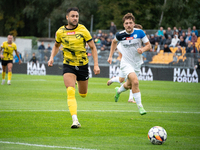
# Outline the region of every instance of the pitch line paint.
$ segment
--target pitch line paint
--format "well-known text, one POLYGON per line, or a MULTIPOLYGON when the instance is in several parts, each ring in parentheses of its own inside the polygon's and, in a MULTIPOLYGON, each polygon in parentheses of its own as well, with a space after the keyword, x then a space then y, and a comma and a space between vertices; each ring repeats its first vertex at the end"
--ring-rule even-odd
POLYGON ((9 144, 20 145, 27 146, 38 147, 53 148, 69 149, 80 150, 98 150, 96 149, 92 149, 82 148, 72 147, 58 146, 45 145, 35 144, 24 143, 16 142, 2 141, 0 141, 0 143, 5 144, 9 144))
MULTIPOLYGON (((0 110, 0 112, 69 112, 69 110, 0 110)), ((138 111, 130 110, 76 110, 79 112, 137 112, 138 114, 138 111)), ((179 111, 148 111, 146 112, 157 113, 180 113, 185 114, 183 113, 188 114, 200 114, 200 112, 195 112, 179 111)))

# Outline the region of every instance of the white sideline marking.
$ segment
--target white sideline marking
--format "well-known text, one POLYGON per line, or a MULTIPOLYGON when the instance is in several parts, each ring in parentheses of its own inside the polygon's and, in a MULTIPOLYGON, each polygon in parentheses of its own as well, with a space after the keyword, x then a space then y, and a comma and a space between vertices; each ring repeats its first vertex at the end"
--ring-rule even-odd
MULTIPOLYGON (((69 112, 69 110, 0 110, 0 112, 69 112)), ((137 112, 139 111, 129 110, 76 110, 79 112, 137 112)), ((200 112, 194 112, 178 111, 148 111, 146 112, 159 113, 184 113, 189 114, 193 113, 196 114, 200 114, 200 112)))
POLYGON ((48 81, 44 79, 32 79, 30 80, 13 80, 16 81, 21 81, 19 82, 24 81, 48 81))
POLYGON ((39 147, 54 148, 70 149, 81 150, 97 150, 95 149, 90 149, 82 148, 72 147, 58 146, 45 145, 33 144, 26 143, 14 142, 4 141, 0 141, 0 143, 7 144, 14 144, 19 145, 30 146, 39 147))

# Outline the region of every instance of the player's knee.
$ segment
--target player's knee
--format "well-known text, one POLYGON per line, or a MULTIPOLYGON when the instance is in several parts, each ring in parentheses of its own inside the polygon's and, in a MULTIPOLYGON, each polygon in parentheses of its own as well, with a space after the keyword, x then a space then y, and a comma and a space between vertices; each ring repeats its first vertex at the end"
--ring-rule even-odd
POLYGON ((139 85, 139 81, 137 80, 135 80, 132 82, 133 86, 138 87, 139 85))
POLYGON ((124 80, 124 78, 119 77, 119 80, 121 84, 124 80))
POLYGON ((83 94, 79 93, 80 96, 84 98, 87 96, 87 93, 83 94))

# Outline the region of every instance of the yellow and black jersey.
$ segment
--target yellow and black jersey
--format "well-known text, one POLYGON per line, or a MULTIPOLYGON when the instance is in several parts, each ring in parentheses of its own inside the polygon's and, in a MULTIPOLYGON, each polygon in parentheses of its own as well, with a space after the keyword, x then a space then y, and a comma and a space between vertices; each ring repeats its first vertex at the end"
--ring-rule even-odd
POLYGON ((6 61, 9 60, 13 60, 13 51, 16 50, 17 50, 17 48, 16 44, 12 42, 12 44, 8 44, 8 42, 6 41, 2 43, 1 47, 3 50, 3 54, 4 58, 1 59, 6 61))
POLYGON ((86 42, 88 42, 92 40, 92 37, 89 32, 84 25, 78 24, 76 28, 72 29, 67 29, 66 26, 63 26, 58 29, 56 33, 56 38, 55 38, 57 43, 62 43, 63 47, 62 52, 63 50, 63 64, 65 64, 75 66, 81 66, 86 65, 89 61, 87 55, 85 46, 86 44, 86 42))

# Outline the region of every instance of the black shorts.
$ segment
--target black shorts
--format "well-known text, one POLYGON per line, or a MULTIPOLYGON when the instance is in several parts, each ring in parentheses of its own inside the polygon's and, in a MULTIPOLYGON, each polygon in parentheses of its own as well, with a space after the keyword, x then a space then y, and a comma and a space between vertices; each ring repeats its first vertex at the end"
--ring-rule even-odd
POLYGON ((63 64, 63 75, 66 73, 72 73, 76 75, 77 79, 77 81, 84 81, 89 79, 89 75, 88 64, 87 64, 83 66, 74 66, 63 64))
POLYGON ((2 66, 7 66, 8 63, 13 63, 13 60, 1 60, 1 61, 2 66))

